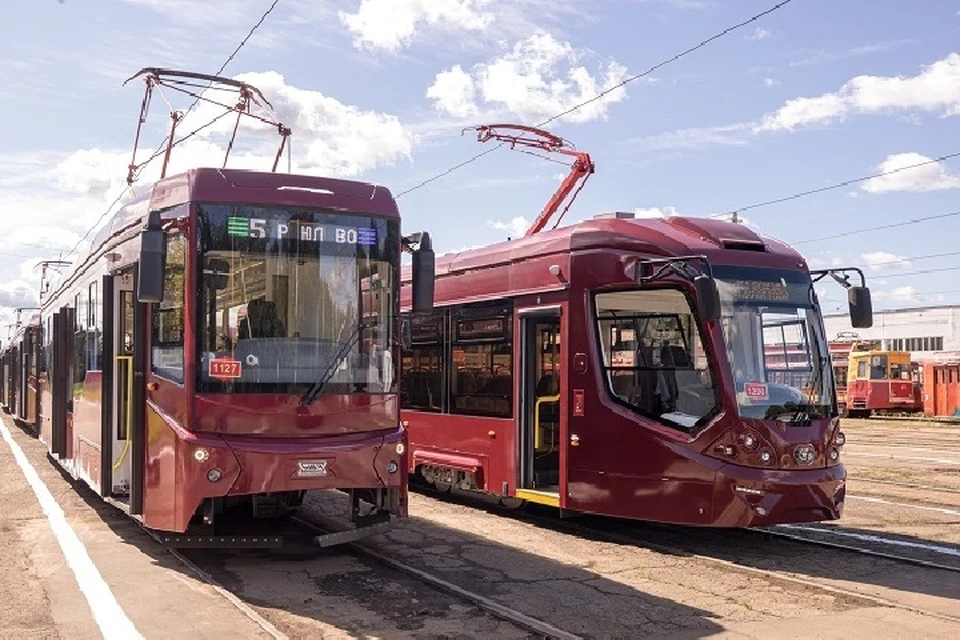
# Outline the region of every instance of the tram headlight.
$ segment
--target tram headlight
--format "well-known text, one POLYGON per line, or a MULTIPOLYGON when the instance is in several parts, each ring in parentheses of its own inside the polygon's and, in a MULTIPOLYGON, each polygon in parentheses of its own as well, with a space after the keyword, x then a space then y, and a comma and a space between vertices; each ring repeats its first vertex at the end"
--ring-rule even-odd
POLYGON ((743 443, 746 448, 750 449, 754 449, 757 444, 757 439, 755 435, 751 433, 746 433, 743 438, 743 443))
POLYGON ((214 468, 215 469, 210 469, 207 473, 207 477, 208 481, 212 482, 216 482, 220 480, 222 476, 222 472, 218 469, 214 468))
POLYGON ((397 443, 395 448, 396 452, 398 455, 402 455, 405 451, 405 447, 403 443, 397 443))
POLYGON ((772 460, 772 454, 768 451, 762 451, 759 455, 760 461, 764 464, 770 464, 772 460))
POLYGON ((202 463, 208 460, 210 456, 209 452, 205 449, 201 448, 197 448, 194 452, 194 457, 196 461, 202 463))
MULTIPOLYGON (((398 464, 394 461, 390 461, 387 466, 387 470, 388 474, 395 474, 398 470, 398 464)), ((400 446, 402 445, 397 445, 400 446)))
POLYGON ((845 443, 845 435, 842 431, 838 431, 835 437, 835 443, 838 447, 842 447, 845 443))
POLYGON ((830 448, 829 456, 830 460, 836 462, 839 458, 839 454, 840 456, 838 449, 834 448, 830 448))

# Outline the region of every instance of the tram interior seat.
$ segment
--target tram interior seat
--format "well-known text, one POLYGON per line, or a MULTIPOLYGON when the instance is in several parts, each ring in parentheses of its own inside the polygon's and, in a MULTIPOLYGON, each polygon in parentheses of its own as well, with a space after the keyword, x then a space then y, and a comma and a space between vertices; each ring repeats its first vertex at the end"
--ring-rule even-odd
POLYGON ((412 407, 438 411, 441 409, 441 392, 440 388, 441 380, 440 376, 437 372, 421 369, 406 372, 402 379, 402 385, 404 389, 404 394, 412 407))
POLYGON ((287 337, 286 327, 279 317, 275 302, 269 301, 263 298, 257 298, 247 303, 247 315, 238 324, 238 339, 251 338, 280 337, 287 337))
POLYGON ((661 363, 667 395, 666 404, 666 409, 698 417, 705 415, 713 404, 713 390, 704 383, 699 371, 693 368, 693 364, 687 351, 684 347, 672 345, 663 347, 661 351, 661 363))

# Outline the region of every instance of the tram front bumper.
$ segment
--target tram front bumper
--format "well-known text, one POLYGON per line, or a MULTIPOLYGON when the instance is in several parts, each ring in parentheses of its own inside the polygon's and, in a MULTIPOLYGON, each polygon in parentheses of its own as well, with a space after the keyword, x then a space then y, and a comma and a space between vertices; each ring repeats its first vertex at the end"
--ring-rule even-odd
POLYGON ((407 509, 405 494, 407 471, 404 430, 393 432, 376 432, 307 438, 282 438, 221 435, 196 438, 181 442, 181 467, 178 479, 177 530, 183 531, 190 519, 205 499, 316 490, 344 489, 393 489, 401 495, 396 515, 405 517, 407 509))
POLYGON ((754 527, 785 523, 796 523, 835 520, 841 518, 845 493, 846 472, 842 463, 827 468, 794 470, 772 470, 726 465, 717 470, 714 488, 714 525, 722 527, 754 527))

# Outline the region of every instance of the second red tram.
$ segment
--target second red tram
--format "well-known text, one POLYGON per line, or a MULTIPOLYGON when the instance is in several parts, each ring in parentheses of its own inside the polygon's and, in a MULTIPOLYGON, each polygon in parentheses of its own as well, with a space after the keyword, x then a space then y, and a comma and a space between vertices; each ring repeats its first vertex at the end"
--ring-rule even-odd
MULTIPOLYGON (((38 381, 40 412, 29 410, 35 396, 18 384, 5 384, 6 404, 36 428, 56 462, 171 543, 188 544, 198 532, 217 543, 217 519, 227 505, 246 505, 254 517, 272 517, 300 504, 307 490, 338 489, 349 493, 354 531, 407 514, 407 436, 399 420, 398 384, 400 255, 403 248, 418 244, 401 237, 399 212, 389 190, 376 185, 317 177, 221 169, 196 169, 161 180, 113 215, 43 303, 38 325, 8 350, 3 367, 12 381, 38 381), (29 353, 26 367, 17 368, 18 354, 29 353)), ((414 262, 423 276, 416 305, 428 310, 432 302, 433 263, 427 234, 421 235, 414 262)))
MULTIPOLYGON (((628 214, 616 214, 437 259, 436 310, 411 314, 410 348, 402 354, 402 417, 410 430, 410 471, 443 489, 452 486, 582 512, 689 525, 736 527, 837 519, 845 497, 845 470, 839 456, 843 442, 821 312, 805 260, 789 246, 734 223, 692 218, 634 219, 628 214)), ((871 326, 869 291, 830 271, 849 291, 854 327, 871 326)))
POLYGON ((923 410, 922 386, 918 363, 912 361, 910 352, 883 350, 877 342, 857 342, 851 346, 847 376, 848 414, 852 417, 868 417, 873 414, 915 413, 923 410))

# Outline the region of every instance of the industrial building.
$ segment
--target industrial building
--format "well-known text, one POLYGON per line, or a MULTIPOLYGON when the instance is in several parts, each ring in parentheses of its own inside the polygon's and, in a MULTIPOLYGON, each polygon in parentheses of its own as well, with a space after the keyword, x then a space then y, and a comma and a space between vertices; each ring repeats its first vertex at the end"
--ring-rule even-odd
POLYGON ((880 340, 884 350, 910 351, 914 360, 926 359, 936 352, 947 351, 951 352, 960 351, 960 305, 943 305, 874 311, 873 327, 868 329, 852 329, 847 312, 825 315, 824 320, 828 340, 835 340, 839 335, 853 333, 865 340, 880 340))

